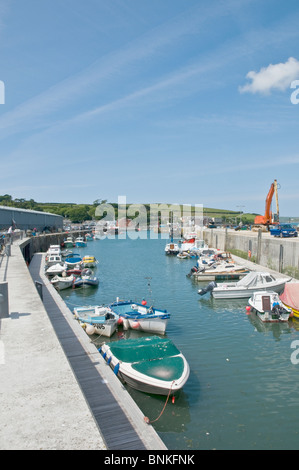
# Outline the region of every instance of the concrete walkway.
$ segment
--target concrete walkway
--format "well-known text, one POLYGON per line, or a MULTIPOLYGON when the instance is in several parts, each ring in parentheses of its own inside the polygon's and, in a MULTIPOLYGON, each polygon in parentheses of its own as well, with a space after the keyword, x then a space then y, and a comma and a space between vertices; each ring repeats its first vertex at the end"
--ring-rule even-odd
MULTIPOLYGON (((18 241, 11 248, 11 256, 0 259, 0 282, 8 282, 9 296, 9 317, 0 319, 0 450, 107 450, 107 444, 95 420, 58 339, 20 251, 18 241)), ((142 413, 110 368, 107 365, 104 369, 104 379, 112 393, 116 393, 129 414, 135 428, 148 449, 167 449, 150 425, 144 423, 142 413)), ((78 332, 90 357, 97 355, 95 360, 100 368, 102 358, 80 326, 78 332)), ((62 309, 64 305, 66 317, 70 312, 60 298, 62 309)), ((77 322, 72 323, 79 326, 77 322)))

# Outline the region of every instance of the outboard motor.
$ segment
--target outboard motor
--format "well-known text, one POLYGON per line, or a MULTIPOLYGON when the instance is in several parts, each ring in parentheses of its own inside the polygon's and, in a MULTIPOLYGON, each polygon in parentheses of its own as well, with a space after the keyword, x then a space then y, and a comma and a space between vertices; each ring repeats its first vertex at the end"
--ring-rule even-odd
POLYGON ((207 292, 211 292, 216 286, 217 288, 217 285, 215 281, 210 282, 206 287, 205 287, 201 289, 199 289, 198 294, 202 296, 203 295, 207 293, 207 292))
POLYGON ((199 270, 197 268, 195 265, 193 268, 191 268, 190 272, 185 276, 190 277, 199 270))

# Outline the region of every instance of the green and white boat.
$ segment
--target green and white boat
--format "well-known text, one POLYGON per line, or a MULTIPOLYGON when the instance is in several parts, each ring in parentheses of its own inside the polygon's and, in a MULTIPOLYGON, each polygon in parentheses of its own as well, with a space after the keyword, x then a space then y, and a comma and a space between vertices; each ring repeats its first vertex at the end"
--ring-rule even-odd
POLYGON ((99 350, 116 375, 124 382, 133 388, 143 392, 161 395, 173 395, 179 391, 187 381, 189 376, 190 370, 188 363, 183 355, 169 339, 153 336, 149 337, 142 337, 135 339, 119 340, 108 344, 104 343, 99 350))

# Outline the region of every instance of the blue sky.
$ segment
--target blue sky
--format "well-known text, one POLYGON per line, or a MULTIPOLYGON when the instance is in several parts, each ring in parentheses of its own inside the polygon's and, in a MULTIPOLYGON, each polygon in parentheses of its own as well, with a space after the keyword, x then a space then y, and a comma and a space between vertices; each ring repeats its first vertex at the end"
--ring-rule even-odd
POLYGON ((0 83, 5 86, 4 96, 0 97, 0 194, 10 193, 14 198, 34 199, 39 202, 62 202, 91 203, 98 198, 117 203, 119 195, 126 196, 128 203, 202 204, 207 207, 237 210, 241 205, 243 211, 263 214, 266 196, 272 182, 277 179, 280 185, 279 195, 280 213, 285 216, 299 216, 299 104, 291 101, 292 82, 299 79, 299 2, 295 0, 170 0, 0 0, 0 83))

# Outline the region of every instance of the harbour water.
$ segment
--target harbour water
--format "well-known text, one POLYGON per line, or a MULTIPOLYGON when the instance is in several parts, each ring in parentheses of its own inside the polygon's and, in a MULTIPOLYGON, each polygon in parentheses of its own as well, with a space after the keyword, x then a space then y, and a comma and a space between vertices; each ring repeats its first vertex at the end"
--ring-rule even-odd
MULTIPOLYGON (((132 396, 170 450, 241 449, 247 450, 262 449, 299 449, 299 389, 298 382, 299 364, 290 359, 294 351, 294 341, 299 340, 299 321, 292 320, 285 324, 263 324, 254 314, 246 315, 247 300, 213 300, 209 294, 200 298, 197 292, 200 284, 185 276, 195 263, 195 259, 182 259, 164 255, 165 239, 117 238, 91 241, 86 248, 76 248, 75 251, 83 255, 92 254, 100 261, 95 271, 100 280, 98 288, 68 289, 60 293, 71 310, 77 306, 112 303, 116 298, 138 301, 144 299, 158 308, 166 309, 171 315, 167 329, 167 335, 184 354, 189 363, 191 371, 187 384, 173 403, 169 400, 164 410, 165 398, 145 394, 128 388, 132 396)), ((109 339, 95 335, 90 338, 98 345, 105 341, 115 341, 146 334, 131 330, 124 333, 121 329, 109 339)))

